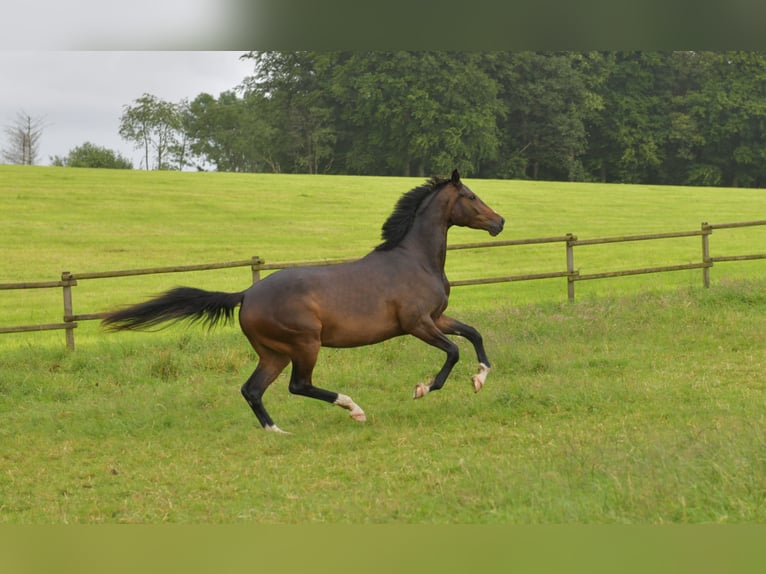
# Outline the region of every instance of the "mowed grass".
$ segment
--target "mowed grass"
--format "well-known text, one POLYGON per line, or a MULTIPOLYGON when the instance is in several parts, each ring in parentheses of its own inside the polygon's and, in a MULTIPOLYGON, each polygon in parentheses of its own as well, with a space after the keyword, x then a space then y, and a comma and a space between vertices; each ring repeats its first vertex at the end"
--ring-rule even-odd
MULTIPOLYGON (((462 359, 443 390, 413 402, 414 383, 428 380, 443 363, 443 354, 407 337, 366 348, 321 351, 315 384, 351 395, 367 412, 368 423, 354 423, 342 409, 288 394, 286 372, 267 392, 265 402, 278 425, 294 434, 278 437, 261 431, 238 389, 255 366, 255 356, 234 325, 210 331, 179 326, 157 333, 104 334, 94 322, 81 324, 74 354, 64 350, 62 332, 0 336, 0 521, 11 523, 306 523, 654 523, 764 522, 766 510, 765 360, 766 292, 762 261, 714 267, 712 290, 701 289, 701 271, 579 283, 577 304, 566 303, 565 280, 456 288, 451 299, 451 313, 482 330, 494 367, 482 392, 474 395, 469 380, 476 366, 471 347, 461 340, 462 359)), ((360 256, 378 243, 380 226, 400 194, 421 183, 419 179, 153 173, 0 166, 1 282, 55 280, 63 269, 75 272, 245 259, 257 254, 272 262, 360 256)), ((501 239, 577 233, 581 238, 699 228, 699 223, 763 219, 766 205, 763 191, 663 188, 465 180, 509 221, 501 239)), ((137 300, 176 283, 226 290, 242 290, 249 280, 249 269, 83 282, 74 290, 77 313, 137 300)), ((452 279, 559 270, 565 257, 560 245, 551 248, 517 248, 448 253, 448 269, 452 279)), ((61 320, 61 291, 0 292, 1 325, 61 320)), ((642 242, 617 251, 599 247, 578 265, 583 273, 626 267, 649 246, 642 242)), ((668 241, 642 259, 642 266, 699 260, 699 239, 668 241)), ((765 251, 762 230, 715 233, 710 244, 732 254, 765 251)), ((451 242, 486 241, 481 231, 453 229, 451 242)))
POLYGON ((766 518, 766 422, 763 374, 766 363, 766 283, 757 281, 719 285, 716 289, 602 298, 575 304, 550 303, 469 313, 466 319, 482 328, 495 366, 483 391, 474 395, 469 381, 476 364, 469 347, 461 343, 462 359, 444 389, 413 402, 413 384, 431 377, 444 358, 409 337, 355 350, 322 350, 314 382, 349 394, 367 411, 368 423, 353 422, 342 409, 288 394, 285 374, 270 388, 264 400, 278 424, 294 434, 287 436, 262 432, 238 391, 253 366, 253 356, 233 326, 210 334, 174 327, 163 341, 148 335, 86 344, 75 353, 49 348, 33 348, 0 354, 0 521, 12 523, 390 523, 762 523, 766 518))

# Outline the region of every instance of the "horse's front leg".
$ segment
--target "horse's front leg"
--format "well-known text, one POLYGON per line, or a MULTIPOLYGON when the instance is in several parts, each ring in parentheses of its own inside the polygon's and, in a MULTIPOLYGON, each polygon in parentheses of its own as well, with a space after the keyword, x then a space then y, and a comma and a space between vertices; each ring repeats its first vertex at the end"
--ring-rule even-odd
POLYGON ((478 372, 472 377, 472 381, 475 392, 480 391, 484 384, 491 365, 485 351, 481 334, 473 327, 445 315, 441 315, 435 322, 436 326, 445 334, 462 336, 470 341, 474 347, 477 357, 479 363, 478 372))
POLYGON ((429 317, 421 322, 418 326, 410 331, 410 333, 425 342, 444 351, 447 356, 444 364, 441 369, 429 385, 422 383, 416 385, 413 398, 417 399, 422 397, 429 392, 441 389, 454 366, 459 361, 459 350, 456 344, 447 338, 444 334, 429 317))

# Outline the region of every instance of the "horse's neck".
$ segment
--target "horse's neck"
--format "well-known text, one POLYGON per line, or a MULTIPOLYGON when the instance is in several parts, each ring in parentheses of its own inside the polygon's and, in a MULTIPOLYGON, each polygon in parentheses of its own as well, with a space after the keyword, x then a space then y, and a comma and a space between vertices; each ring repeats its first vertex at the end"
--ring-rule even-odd
POLYGON ((423 264, 431 268, 436 272, 443 273, 446 257, 448 222, 447 206, 436 197, 433 202, 416 218, 412 228, 403 242, 409 251, 422 260, 423 264))

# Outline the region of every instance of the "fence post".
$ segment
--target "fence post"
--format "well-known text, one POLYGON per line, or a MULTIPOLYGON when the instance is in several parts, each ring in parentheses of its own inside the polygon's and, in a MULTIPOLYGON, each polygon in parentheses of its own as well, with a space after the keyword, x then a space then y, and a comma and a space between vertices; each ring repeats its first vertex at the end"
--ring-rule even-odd
POLYGON ((576 272, 574 266, 574 244, 577 240, 578 237, 568 232, 566 243, 567 275, 567 282, 568 300, 572 303, 575 299, 575 278, 576 272))
POLYGON ((77 285, 77 281, 72 276, 70 272, 66 271, 61 273, 61 278, 63 290, 63 296, 64 314, 63 321, 69 325, 65 330, 67 349, 71 351, 75 350, 74 329, 78 325, 73 320, 72 287, 77 285))
POLYGON ((703 285, 706 289, 710 287, 710 268, 712 265, 712 259, 710 258, 709 243, 709 237, 712 232, 712 227, 706 222, 701 222, 702 237, 702 256, 704 265, 710 263, 703 268, 703 285))
POLYGON ((251 265, 252 273, 253 284, 257 283, 260 279, 260 270, 265 261, 258 256, 253 256, 251 265))

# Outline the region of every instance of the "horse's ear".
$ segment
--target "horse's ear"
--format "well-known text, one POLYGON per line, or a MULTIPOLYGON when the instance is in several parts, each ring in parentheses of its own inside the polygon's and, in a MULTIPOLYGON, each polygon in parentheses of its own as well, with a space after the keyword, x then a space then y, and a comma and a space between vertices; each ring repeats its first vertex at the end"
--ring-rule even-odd
POLYGON ((456 169, 452 172, 451 179, 451 183, 454 185, 460 185, 460 175, 457 169, 456 169))

